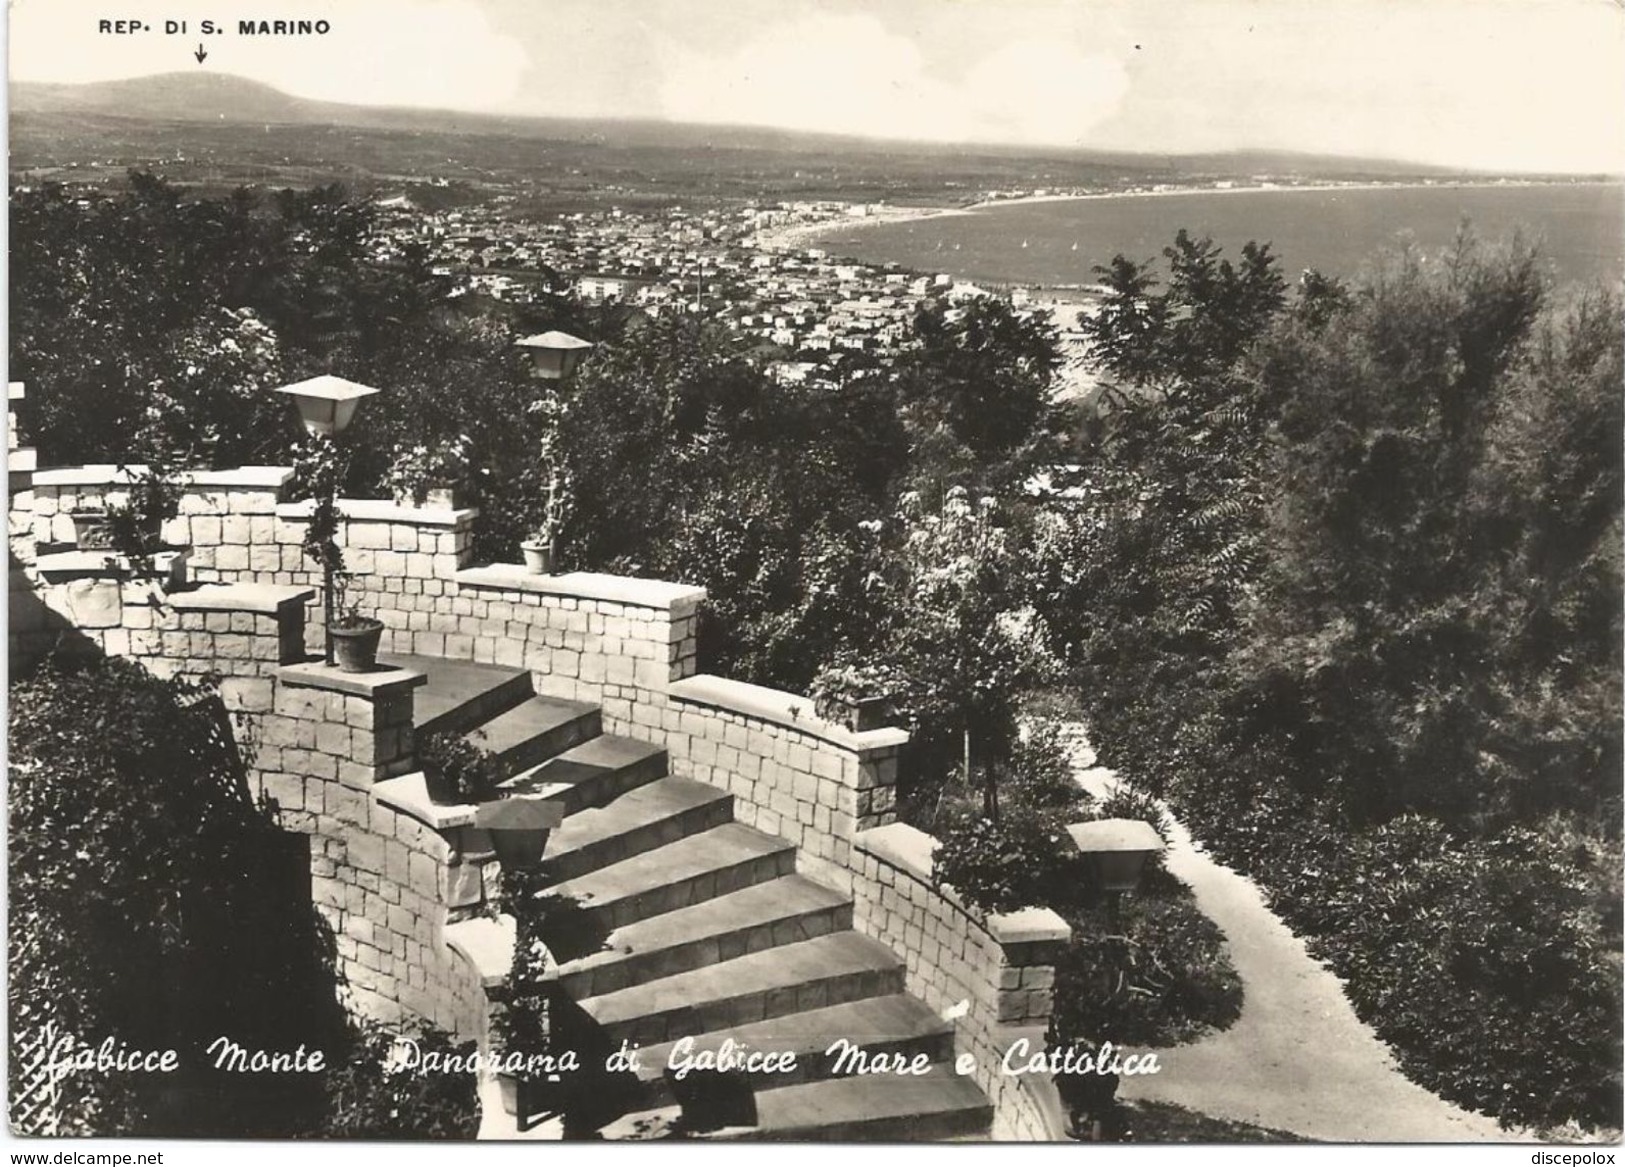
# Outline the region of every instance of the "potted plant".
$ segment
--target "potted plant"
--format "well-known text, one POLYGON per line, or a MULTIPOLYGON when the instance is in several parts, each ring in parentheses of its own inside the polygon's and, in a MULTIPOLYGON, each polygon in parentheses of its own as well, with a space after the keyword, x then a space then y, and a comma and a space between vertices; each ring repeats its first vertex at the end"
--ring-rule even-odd
POLYGON ((362 615, 356 603, 345 603, 347 573, 337 573, 334 578, 338 596, 334 606, 337 614, 329 630, 332 639, 335 662, 340 671, 351 673, 369 672, 375 668, 384 624, 376 618, 362 615))
POLYGON ((819 673, 812 685, 815 713, 821 719, 843 725, 854 732, 863 732, 884 726, 892 702, 894 688, 889 672, 876 666, 859 664, 839 664, 825 668, 819 673))
POLYGON ((177 515, 179 508, 179 491, 166 467, 150 463, 134 475, 127 501, 109 507, 106 513, 106 528, 112 549, 138 567, 144 565, 150 568, 152 556, 162 548, 161 535, 163 523, 177 515))
POLYGON ((533 575, 549 575, 553 573, 554 549, 551 539, 540 531, 520 544, 527 572, 533 575))
POLYGON ((404 506, 425 506, 454 509, 462 505, 472 470, 469 439, 464 434, 453 438, 423 444, 396 447, 386 477, 396 502, 404 506))
POLYGON ((556 1018, 557 965, 541 936, 536 912, 520 905, 515 912, 515 949, 507 983, 501 991, 491 1025, 491 1040, 499 1055, 498 1079, 505 1111, 517 1118, 520 1131, 530 1128, 532 1115, 555 1106, 560 1099, 548 1097, 548 1086, 563 1086, 561 1075, 546 1069, 553 1059, 556 1018))
POLYGON ((571 485, 569 472, 561 453, 560 431, 567 408, 567 400, 556 390, 534 401, 528 411, 538 419, 538 466, 543 478, 541 487, 542 507, 540 518, 531 537, 520 544, 529 574, 546 575, 555 571, 557 539, 570 499, 571 485))
POLYGON ((455 731, 435 731, 418 738, 416 748, 418 761, 424 772, 429 795, 433 801, 442 805, 476 804, 501 798, 499 784, 503 777, 496 755, 455 731))

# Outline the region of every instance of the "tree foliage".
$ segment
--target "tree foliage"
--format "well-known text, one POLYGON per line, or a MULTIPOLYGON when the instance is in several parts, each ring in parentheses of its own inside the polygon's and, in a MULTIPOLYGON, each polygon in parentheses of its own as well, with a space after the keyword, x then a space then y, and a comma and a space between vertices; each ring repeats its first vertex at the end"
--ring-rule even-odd
POLYGON ((1106 309, 1089 325, 1114 392, 1083 503, 1045 516, 1035 594, 1050 641, 1073 668, 1104 760, 1140 784, 1169 793, 1217 852, 1256 875, 1348 980, 1353 1001, 1419 1077, 1450 1097, 1514 1121, 1617 1123, 1617 1101, 1601 1102, 1618 1067, 1618 1022, 1603 1023, 1596 1003, 1618 993, 1618 970, 1594 956, 1618 945, 1618 882, 1605 875, 1618 846, 1620 749, 1621 307, 1616 292, 1588 292, 1551 304, 1535 257, 1519 243, 1489 250, 1466 233, 1442 256, 1396 253, 1349 287, 1308 274, 1287 303, 1257 252, 1228 274, 1208 245, 1183 239, 1169 250, 1169 292, 1125 260, 1112 267, 1106 309), (1518 1032, 1574 1051, 1555 1084, 1518 1032), (1537 861, 1541 847, 1578 836, 1581 845, 1537 861), (1377 912, 1372 897, 1392 885, 1402 901, 1377 912), (1468 920, 1496 933, 1463 940, 1468 920), (1430 840, 1419 852, 1399 845, 1420 833, 1430 840))
MULTIPOLYGON (((133 662, 113 658, 65 665, 52 660, 10 687, 8 1004, 14 1091, 20 1071, 17 1039, 49 1032, 79 1048, 178 1052, 174 1073, 80 1067, 63 1078, 57 1108, 64 1134, 246 1137, 426 1135, 471 1135, 476 1109, 472 1077, 386 1074, 379 1031, 350 1025, 338 1004, 335 940, 309 898, 309 840, 280 831, 249 795, 226 710, 206 686, 155 678, 133 662), (243 1073, 217 1068, 208 1047, 223 1034, 247 1050, 321 1052, 326 1066, 320 1073, 243 1073)), ((447 1037, 432 1030, 416 1035, 424 1049, 451 1050, 447 1037)))

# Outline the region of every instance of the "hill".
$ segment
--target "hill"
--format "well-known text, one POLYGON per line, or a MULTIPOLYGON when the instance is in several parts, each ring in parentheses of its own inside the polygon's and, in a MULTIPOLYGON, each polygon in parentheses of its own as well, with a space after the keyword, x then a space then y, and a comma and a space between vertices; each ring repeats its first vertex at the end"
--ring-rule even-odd
POLYGON ((360 106, 307 100, 242 77, 204 70, 78 85, 17 82, 11 86, 11 173, 18 178, 80 179, 119 175, 130 165, 155 169, 174 180, 205 185, 251 183, 298 185, 338 179, 360 186, 397 184, 405 178, 440 177, 496 188, 517 184, 554 202, 762 197, 941 202, 965 201, 986 189, 1241 177, 1264 173, 1305 178, 1390 178, 1446 174, 1445 170, 1389 161, 1261 152, 1181 156, 890 141, 739 126, 697 125, 626 120, 523 117, 428 109, 360 106))

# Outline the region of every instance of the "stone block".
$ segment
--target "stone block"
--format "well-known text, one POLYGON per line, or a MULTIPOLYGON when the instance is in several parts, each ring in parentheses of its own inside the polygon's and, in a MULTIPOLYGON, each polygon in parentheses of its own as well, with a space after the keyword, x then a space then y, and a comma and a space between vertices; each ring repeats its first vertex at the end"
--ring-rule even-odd
POLYGON ((121 625, 123 606, 120 587, 116 580, 82 579, 56 585, 47 591, 47 604, 54 609, 64 613, 75 626, 85 629, 112 628, 121 625), (60 603, 53 602, 53 593, 60 597, 60 603))
POLYGON ((251 540, 250 520, 244 515, 236 514, 228 514, 221 519, 221 529, 219 541, 223 544, 233 544, 247 546, 251 540))

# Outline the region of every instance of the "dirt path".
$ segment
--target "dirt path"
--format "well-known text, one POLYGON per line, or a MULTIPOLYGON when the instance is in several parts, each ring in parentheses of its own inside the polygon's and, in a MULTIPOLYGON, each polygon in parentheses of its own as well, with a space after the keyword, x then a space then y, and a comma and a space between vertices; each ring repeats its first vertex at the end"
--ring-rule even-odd
MULTIPOLYGON (((1259 889, 1249 880, 1212 860, 1196 846, 1183 825, 1174 820, 1166 859, 1169 870, 1191 888, 1201 910, 1224 932, 1245 993, 1242 1015, 1232 1027, 1186 1046, 1159 1051, 1161 1073, 1123 1078, 1121 1097, 1172 1103, 1218 1117, 1284 1130, 1312 1139, 1351 1142, 1478 1142, 1519 1140, 1519 1133, 1502 1131, 1493 1120, 1455 1107, 1402 1076, 1387 1046, 1355 1014, 1337 977, 1308 954, 1304 944, 1268 908, 1259 889)), ((1081 744, 1075 755, 1079 783, 1096 795, 1115 783, 1113 772, 1094 766, 1093 752, 1081 744)))

